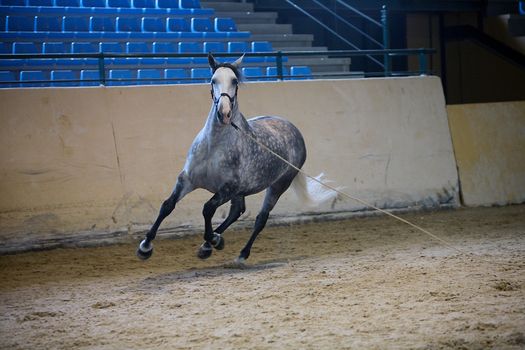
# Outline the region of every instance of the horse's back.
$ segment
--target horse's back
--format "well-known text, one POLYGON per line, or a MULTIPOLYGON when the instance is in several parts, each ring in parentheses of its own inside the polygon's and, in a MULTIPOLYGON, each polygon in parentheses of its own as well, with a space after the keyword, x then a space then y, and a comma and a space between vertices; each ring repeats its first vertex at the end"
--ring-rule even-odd
POLYGON ((256 193, 268 187, 284 178, 292 178, 296 175, 297 170, 291 167, 259 144, 261 143, 297 167, 301 168, 305 161, 306 157, 306 150, 303 137, 298 129, 290 122, 282 118, 276 117, 262 116, 264 117, 257 117, 247 120, 251 130, 258 143, 248 139, 244 141, 241 153, 239 171, 239 176, 241 192, 246 195, 256 193))
POLYGON ((275 152, 289 161, 297 167, 302 167, 306 158, 306 149, 303 136, 299 130, 294 124, 287 120, 276 116, 260 116, 249 119, 248 123, 258 140, 275 152))

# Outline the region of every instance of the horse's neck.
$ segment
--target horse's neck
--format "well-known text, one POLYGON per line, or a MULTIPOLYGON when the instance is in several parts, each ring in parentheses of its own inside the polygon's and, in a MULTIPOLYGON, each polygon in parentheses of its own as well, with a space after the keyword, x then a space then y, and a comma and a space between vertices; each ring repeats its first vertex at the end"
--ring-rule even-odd
MULTIPOLYGON (((215 136, 219 137, 223 137, 227 134, 235 134, 235 129, 230 125, 222 125, 218 120, 216 115, 217 111, 216 106, 212 105, 207 119, 205 125, 203 129, 205 133, 209 136, 213 138, 215 136)), ((239 111, 238 106, 235 106, 232 112, 233 115, 231 121, 237 126, 243 129, 249 128, 248 124, 242 113, 239 111)))

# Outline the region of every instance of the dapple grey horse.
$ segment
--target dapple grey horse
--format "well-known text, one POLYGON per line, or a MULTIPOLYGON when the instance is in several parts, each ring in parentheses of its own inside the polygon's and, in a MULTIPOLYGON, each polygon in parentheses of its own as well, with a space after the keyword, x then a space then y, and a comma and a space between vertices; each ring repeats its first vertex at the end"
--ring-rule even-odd
POLYGON ((270 213, 283 193, 292 185, 301 200, 314 203, 322 202, 335 197, 333 191, 324 190, 321 185, 310 179, 265 149, 247 135, 254 138, 298 168, 302 167, 306 158, 305 142, 300 132, 292 123, 279 117, 263 116, 247 120, 239 110, 238 97, 238 89, 241 78, 240 67, 243 57, 232 63, 219 63, 210 53, 208 58, 213 74, 211 81, 211 89, 212 105, 204 127, 197 135, 188 152, 186 162, 172 193, 162 204, 158 217, 137 250, 138 258, 145 259, 150 257, 153 249, 152 242, 161 223, 174 209, 177 203, 188 193, 198 188, 203 188, 214 194, 210 200, 204 204, 202 213, 204 218, 204 242, 197 252, 198 258, 205 259, 211 255, 213 248, 220 250, 224 248, 223 232, 245 212, 245 197, 267 189, 262 208, 256 218, 252 234, 236 261, 242 263, 249 257, 252 245, 258 235, 264 228, 270 213), (217 208, 229 201, 232 203, 227 219, 214 230, 212 226, 212 218, 217 208))

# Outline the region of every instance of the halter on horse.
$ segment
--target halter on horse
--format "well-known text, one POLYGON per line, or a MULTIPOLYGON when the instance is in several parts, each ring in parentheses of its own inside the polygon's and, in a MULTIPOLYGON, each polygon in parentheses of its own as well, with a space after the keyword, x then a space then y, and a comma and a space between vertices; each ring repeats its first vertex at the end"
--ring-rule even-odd
POLYGON ((267 116, 258 117, 246 120, 239 110, 237 93, 240 80, 240 66, 243 56, 232 63, 218 63, 210 53, 208 59, 213 72, 211 83, 212 105, 204 127, 198 134, 188 152, 185 165, 170 196, 162 204, 158 217, 137 250, 138 258, 147 259, 151 256, 153 249, 152 242, 161 223, 174 209, 176 205, 185 195, 198 188, 203 188, 214 194, 210 200, 205 203, 202 212, 205 224, 204 241, 197 253, 199 258, 206 259, 212 254, 213 248, 221 251, 224 247, 223 232, 245 212, 245 197, 267 189, 262 207, 256 218, 252 234, 236 261, 243 263, 249 256, 253 243, 266 224, 269 214, 282 194, 292 185, 300 197, 313 203, 319 203, 335 198, 336 193, 325 189, 276 157, 242 134, 247 133, 256 139, 264 141, 265 145, 300 169, 306 160, 306 149, 302 135, 292 123, 279 117, 267 116), (230 212, 225 220, 214 230, 212 226, 212 218, 217 208, 229 201, 231 202, 230 212))

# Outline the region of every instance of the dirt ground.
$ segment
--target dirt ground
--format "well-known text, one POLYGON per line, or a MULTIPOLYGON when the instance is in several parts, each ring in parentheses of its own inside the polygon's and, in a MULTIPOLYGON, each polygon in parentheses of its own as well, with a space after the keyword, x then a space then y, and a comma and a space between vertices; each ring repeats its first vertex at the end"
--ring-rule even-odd
POLYGON ((156 241, 154 256, 144 263, 135 257, 136 244, 125 244, 98 248, 62 249, 0 257, 0 348, 11 349, 277 349, 525 349, 525 205, 500 208, 489 208, 407 214, 402 216, 447 239, 460 249, 477 256, 463 255, 388 217, 374 217, 300 225, 267 228, 256 242, 246 269, 236 268, 230 264, 248 237, 247 231, 226 232, 226 248, 206 261, 199 261, 194 254, 201 242, 200 237, 156 241))

